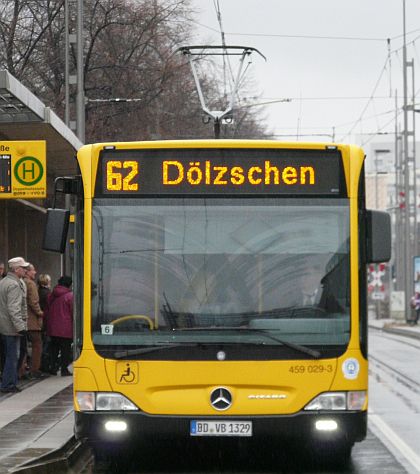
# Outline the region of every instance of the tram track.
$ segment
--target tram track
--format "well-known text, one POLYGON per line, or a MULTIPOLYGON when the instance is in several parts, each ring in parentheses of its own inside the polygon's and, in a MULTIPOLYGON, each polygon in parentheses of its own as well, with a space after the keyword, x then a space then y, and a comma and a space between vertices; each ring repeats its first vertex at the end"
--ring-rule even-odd
POLYGON ((375 370, 372 370, 372 363, 373 363, 382 370, 386 372, 397 382, 401 384, 411 391, 415 393, 420 395, 420 382, 417 381, 391 366, 391 365, 385 362, 374 356, 370 355, 369 357, 370 363, 370 368, 371 372, 375 375, 375 370))
POLYGON ((405 327, 370 328, 369 375, 369 427, 373 432, 393 454, 409 473, 419 473, 420 459, 414 439, 418 436, 418 422, 420 414, 420 375, 416 370, 416 362, 420 354, 420 332, 412 331, 405 327), (412 434, 407 437, 407 432, 412 434))
MULTIPOLYGON (((369 353, 369 370, 370 376, 374 377, 377 381, 385 383, 390 391, 400 399, 408 407, 415 413, 420 413, 417 401, 413 400, 413 395, 420 396, 420 377, 416 378, 393 366, 388 359, 384 360, 384 356, 379 356, 369 353)), ((399 332, 394 334, 390 332, 380 334, 381 338, 397 343, 404 344, 405 347, 414 348, 416 352, 420 352, 420 344, 414 344, 412 337, 404 338, 399 332)))
POLYGON ((406 331, 401 330, 393 328, 389 329, 370 327, 370 331, 380 335, 383 339, 387 339, 396 342, 403 342, 405 346, 413 347, 420 350, 420 334, 411 334, 406 331), (415 340, 418 343, 414 343, 415 340))

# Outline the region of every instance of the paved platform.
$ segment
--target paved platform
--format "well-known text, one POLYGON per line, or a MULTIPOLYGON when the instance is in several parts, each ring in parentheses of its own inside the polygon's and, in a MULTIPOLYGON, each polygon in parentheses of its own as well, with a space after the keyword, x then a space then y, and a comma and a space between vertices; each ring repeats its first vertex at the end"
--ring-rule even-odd
MULTIPOLYGON (((22 392, 15 394, 0 394, 0 474, 12 472, 20 466, 39 457, 50 453, 66 445, 72 437, 73 431, 72 377, 51 376, 38 381, 26 381, 19 384, 22 392)), ((416 338, 420 338, 420 326, 409 326, 405 322, 386 319, 377 320, 369 317, 369 327, 416 338)))
POLYGON ((12 472, 14 468, 57 449, 65 445, 73 435, 73 411, 72 388, 72 377, 51 376, 38 381, 22 382, 18 386, 23 390, 19 393, 13 394, 0 394, 0 473, 12 472))

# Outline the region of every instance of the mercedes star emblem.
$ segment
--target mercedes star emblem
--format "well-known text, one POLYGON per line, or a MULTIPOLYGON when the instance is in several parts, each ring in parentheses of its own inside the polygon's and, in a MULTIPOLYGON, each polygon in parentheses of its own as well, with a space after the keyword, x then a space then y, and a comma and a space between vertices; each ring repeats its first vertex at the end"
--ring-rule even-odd
POLYGON ((231 392, 227 389, 223 387, 218 387, 211 392, 210 398, 211 404, 213 408, 219 411, 223 411, 229 409, 232 404, 232 396, 231 392))

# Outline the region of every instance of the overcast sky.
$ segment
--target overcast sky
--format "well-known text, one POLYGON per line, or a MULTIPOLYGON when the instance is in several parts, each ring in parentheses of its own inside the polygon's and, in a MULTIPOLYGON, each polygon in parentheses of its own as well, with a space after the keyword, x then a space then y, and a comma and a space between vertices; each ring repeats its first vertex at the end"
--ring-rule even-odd
MULTIPOLYGON (((221 44, 220 29, 216 14, 218 3, 227 44, 251 46, 261 51, 267 58, 266 63, 255 56, 249 71, 256 80, 256 95, 261 96, 261 101, 292 98, 291 102, 280 102, 267 107, 268 127, 283 140, 295 140, 298 133, 302 141, 328 141, 335 126, 335 140, 356 143, 369 149, 373 142, 392 141, 393 137, 370 135, 377 131, 394 133, 395 90, 398 91, 400 107, 403 95, 402 66, 403 0, 192 0, 197 13, 195 44, 221 44), (390 55, 386 38, 390 38, 390 55)), ((414 59, 417 78, 415 89, 420 91, 420 0, 406 0, 407 59, 414 59)))

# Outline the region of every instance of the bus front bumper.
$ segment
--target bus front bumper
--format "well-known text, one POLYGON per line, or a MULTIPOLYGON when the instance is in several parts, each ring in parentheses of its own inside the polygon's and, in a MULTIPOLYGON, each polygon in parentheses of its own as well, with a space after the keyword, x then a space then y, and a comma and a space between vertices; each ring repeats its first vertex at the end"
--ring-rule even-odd
POLYGON ((209 421, 252 422, 252 438, 277 438, 289 441, 304 440, 311 442, 343 442, 347 444, 352 444, 357 441, 361 441, 366 437, 367 427, 367 412, 301 412, 292 415, 270 416, 239 416, 231 417, 225 416, 211 417, 198 415, 193 417, 148 415, 142 412, 99 412, 75 412, 75 435, 77 439, 84 440, 93 443, 109 442, 114 443, 124 443, 128 441, 147 439, 181 439, 191 438, 191 424, 194 420, 209 421), (325 429, 320 427, 327 427, 332 424, 336 428, 332 429, 325 429))

